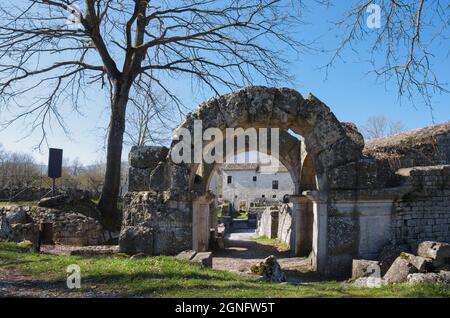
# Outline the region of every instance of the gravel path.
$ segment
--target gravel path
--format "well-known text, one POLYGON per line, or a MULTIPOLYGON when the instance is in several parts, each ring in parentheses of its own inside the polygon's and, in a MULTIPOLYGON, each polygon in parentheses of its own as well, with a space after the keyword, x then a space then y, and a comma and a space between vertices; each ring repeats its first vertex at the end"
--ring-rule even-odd
POLYGON ((228 234, 225 239, 225 249, 223 250, 214 252, 213 257, 213 269, 224 270, 239 273, 250 274, 250 268, 253 264, 257 264, 265 258, 271 255, 275 255, 283 270, 288 271, 293 268, 301 267, 306 268, 308 263, 306 258, 292 257, 290 255, 290 251, 280 252, 273 246, 260 244, 251 239, 256 236, 256 235, 254 230, 240 230, 240 231, 228 234))

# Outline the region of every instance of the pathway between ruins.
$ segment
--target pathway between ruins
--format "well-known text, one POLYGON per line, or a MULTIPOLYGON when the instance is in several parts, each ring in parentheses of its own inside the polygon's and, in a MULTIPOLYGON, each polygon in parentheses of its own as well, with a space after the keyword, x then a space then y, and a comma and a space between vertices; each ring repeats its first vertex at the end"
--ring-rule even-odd
MULTIPOLYGON (((290 251, 280 252, 274 246, 259 244, 253 238, 256 236, 255 229, 239 229, 234 232, 226 235, 225 242, 225 249, 221 250, 215 251, 213 255, 213 269, 224 270, 239 273, 245 275, 250 273, 250 268, 253 264, 257 264, 270 255, 274 255, 279 262, 281 267, 286 272, 289 281, 298 280, 300 274, 302 282, 305 277, 304 272, 307 267, 307 259, 296 257, 290 257, 290 251)), ((307 280, 312 280, 309 276, 307 280)))

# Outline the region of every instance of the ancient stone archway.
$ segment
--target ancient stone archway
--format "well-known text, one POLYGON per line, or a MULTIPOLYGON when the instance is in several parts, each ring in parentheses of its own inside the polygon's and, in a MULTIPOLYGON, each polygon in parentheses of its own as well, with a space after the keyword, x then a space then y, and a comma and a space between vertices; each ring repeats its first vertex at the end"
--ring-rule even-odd
MULTIPOLYGON (((290 130, 303 137, 304 147, 314 165, 318 189, 310 193, 309 197, 314 203, 314 264, 319 271, 324 272, 332 263, 329 258, 330 224, 328 216, 332 203, 331 193, 336 186, 329 176, 340 167, 348 167, 350 163, 360 160, 363 146, 362 136, 351 125, 341 124, 327 106, 310 94, 306 100, 295 90, 284 88, 248 87, 229 94, 212 98, 201 104, 195 112, 189 114, 177 128, 175 134, 181 129, 187 130, 193 135, 200 132, 194 130, 194 120, 202 120, 202 133, 209 128, 217 128, 222 131, 228 128, 279 128, 283 131, 290 130)), ((206 181, 213 167, 204 166, 206 174, 198 176, 199 163, 174 163, 170 158, 180 140, 174 140, 166 160, 158 164, 151 172, 148 192, 131 197, 126 203, 129 207, 125 216, 122 231, 124 237, 141 237, 135 233, 141 231, 140 227, 151 229, 151 249, 154 254, 174 254, 184 249, 197 248, 204 249, 207 244, 205 237, 195 230, 199 223, 205 222, 201 218, 206 215, 211 197, 206 190, 206 181)), ((291 167, 296 184, 297 193, 300 189, 300 157, 291 167)), ((286 152, 288 142, 281 142, 280 153, 286 152)), ((281 155, 281 161, 287 161, 287 156, 281 155)), ((211 141, 203 141, 203 149, 211 141)), ((354 252, 345 250, 344 255, 354 252)))

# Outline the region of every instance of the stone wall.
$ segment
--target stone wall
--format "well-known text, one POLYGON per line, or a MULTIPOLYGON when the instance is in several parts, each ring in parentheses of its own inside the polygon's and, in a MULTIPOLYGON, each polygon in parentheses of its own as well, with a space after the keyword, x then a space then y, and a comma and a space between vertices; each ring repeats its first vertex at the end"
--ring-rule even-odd
POLYGON ((128 190, 129 192, 142 191, 148 191, 150 186, 150 175, 160 161, 164 160, 168 152, 168 148, 155 146, 133 146, 129 154, 129 163, 128 190))
POLYGON ((99 222, 92 217, 88 217, 80 213, 63 211, 56 209, 36 207, 11 205, 9 206, 0 207, 0 218, 5 218, 12 225, 13 229, 18 228, 12 240, 16 240, 31 239, 41 223, 51 224, 51 237, 47 238, 56 244, 80 246, 96 245, 103 244, 106 239, 103 232, 103 228, 99 222), (32 232, 29 229, 34 229, 34 234, 27 235, 32 232), (24 233, 23 229, 28 229, 24 233))
POLYGON ((184 250, 192 249, 192 225, 191 202, 186 199, 182 200, 179 196, 166 192, 158 193, 151 191, 145 192, 130 192, 126 194, 124 204, 124 213, 122 227, 119 242, 120 247, 123 252, 132 254, 140 252, 155 255, 175 255, 184 250), (179 200, 170 199, 172 195, 176 196, 179 200), (145 240, 140 238, 145 236, 145 240))
POLYGON ((265 236, 271 239, 276 239, 278 234, 278 223, 279 211, 278 207, 274 206, 266 207, 266 209, 262 212, 257 214, 257 234, 260 236, 265 236))
POLYGON ((288 204, 284 204, 280 205, 278 221, 278 231, 277 236, 278 240, 282 242, 287 244, 289 247, 292 245, 291 238, 291 226, 293 222, 292 215, 292 206, 288 204))
POLYGON ((428 167, 416 167, 400 170, 399 173, 407 179, 406 183, 415 189, 406 195, 395 203, 395 207, 392 224, 393 229, 392 238, 393 242, 397 244, 408 243, 413 249, 422 241, 435 241, 450 242, 450 166, 432 166, 428 167))
POLYGON ((395 173, 398 169, 417 166, 430 166, 450 163, 450 122, 413 130, 391 136, 376 139, 366 142, 363 152, 364 155, 376 159, 379 178, 383 180, 394 182, 395 173))

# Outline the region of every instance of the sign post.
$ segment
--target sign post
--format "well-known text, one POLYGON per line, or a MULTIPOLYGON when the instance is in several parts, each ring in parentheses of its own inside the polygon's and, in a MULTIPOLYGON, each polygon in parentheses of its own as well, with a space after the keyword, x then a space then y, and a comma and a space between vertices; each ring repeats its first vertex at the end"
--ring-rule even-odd
POLYGON ((53 182, 52 187, 52 195, 54 196, 56 192, 56 179, 61 177, 62 173, 62 167, 63 149, 51 148, 49 150, 48 172, 48 178, 52 178, 53 182))

